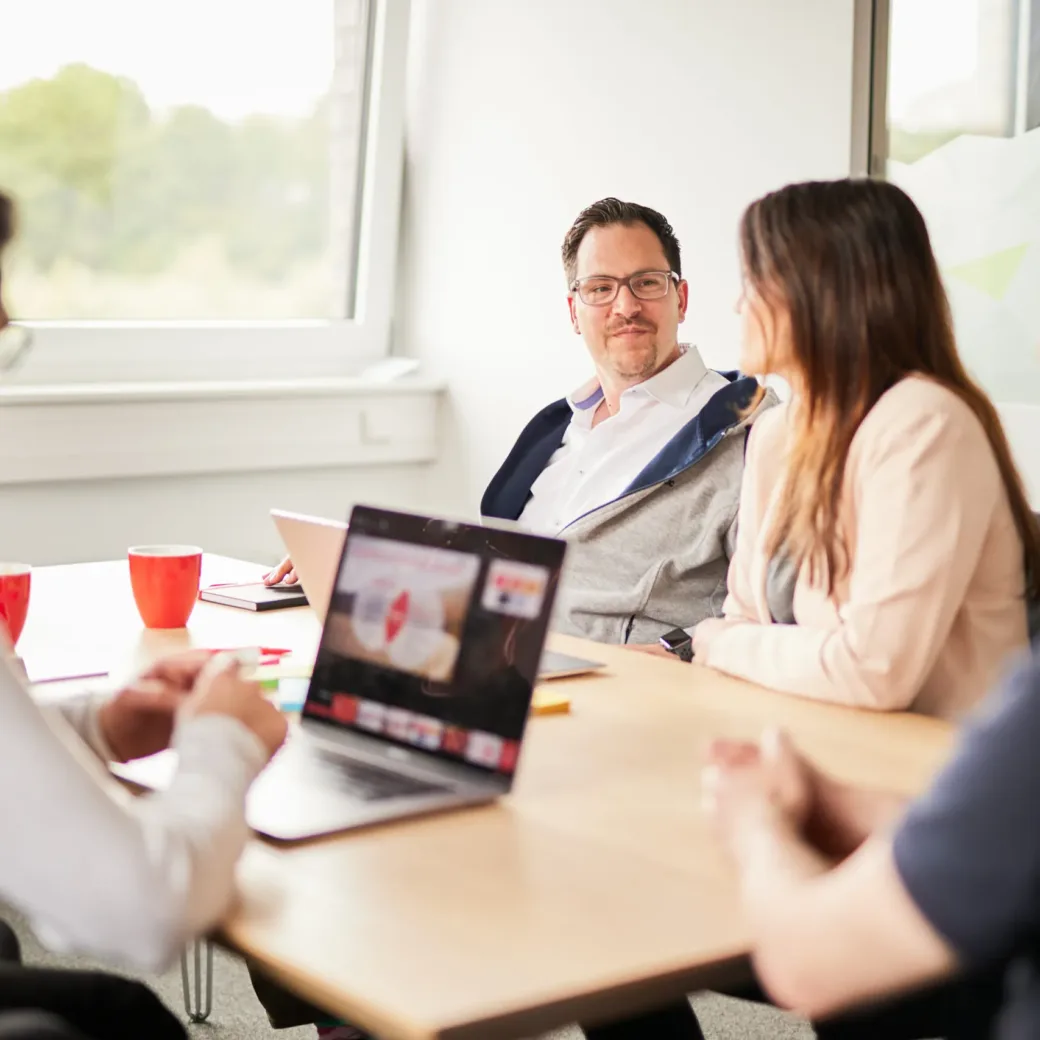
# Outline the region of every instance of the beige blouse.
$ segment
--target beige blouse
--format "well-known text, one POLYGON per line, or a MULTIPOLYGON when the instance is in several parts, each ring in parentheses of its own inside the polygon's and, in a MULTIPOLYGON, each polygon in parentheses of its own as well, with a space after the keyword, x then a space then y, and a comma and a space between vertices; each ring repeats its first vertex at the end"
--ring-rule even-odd
POLYGON ((838 522, 848 540, 851 565, 830 599, 821 580, 812 583, 804 566, 796 579, 793 603, 796 625, 773 624, 766 600, 766 538, 781 490, 790 425, 789 404, 762 414, 750 434, 742 491, 736 549, 730 565, 724 618, 704 621, 695 629, 694 646, 698 663, 789 693, 875 710, 909 710, 951 719, 959 718, 984 696, 1011 654, 1027 646, 1023 551, 994 455, 979 420, 958 396, 928 378, 912 375, 885 393, 865 418, 850 445, 838 522))

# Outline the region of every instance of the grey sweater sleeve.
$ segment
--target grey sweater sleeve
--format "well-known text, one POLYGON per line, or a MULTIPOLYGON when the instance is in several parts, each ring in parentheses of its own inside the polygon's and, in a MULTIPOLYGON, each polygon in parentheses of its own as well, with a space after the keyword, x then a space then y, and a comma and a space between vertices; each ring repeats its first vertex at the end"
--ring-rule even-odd
MULTIPOLYGON (((233 897, 234 868, 248 835, 244 812, 245 792, 267 760, 261 744, 240 722, 220 716, 197 717, 177 727, 173 741, 180 759, 176 777, 167 792, 135 799, 110 778, 97 756, 101 751, 88 749, 58 708, 40 709, 6 662, 0 660, 0 815, 4 853, 0 858, 0 897, 26 913, 43 941, 56 948, 86 952, 145 970, 157 970, 171 961, 188 939, 214 926, 226 911, 233 897)), ((89 710, 73 717, 89 729, 89 710)))

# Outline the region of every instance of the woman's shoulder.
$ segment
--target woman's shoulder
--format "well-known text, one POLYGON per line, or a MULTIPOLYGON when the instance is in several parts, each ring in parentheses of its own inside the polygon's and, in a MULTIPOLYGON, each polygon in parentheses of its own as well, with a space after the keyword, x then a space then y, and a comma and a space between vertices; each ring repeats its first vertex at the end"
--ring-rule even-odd
POLYGON ((875 405, 875 409, 882 409, 919 412, 923 411, 936 412, 959 419, 974 419, 974 413, 962 396, 948 386, 934 378, 921 374, 911 374, 903 378, 883 394, 875 405))
POLYGON ((761 496, 767 495, 783 469, 788 448, 789 414, 789 403, 783 402, 770 407, 755 417, 746 445, 745 456, 744 481, 748 486, 756 488, 761 496))
POLYGON ((751 428, 749 444, 760 448, 764 446, 782 446, 786 441, 789 424, 789 402, 783 401, 763 410, 754 418, 751 428))
POLYGON ((884 429, 913 427, 925 425, 964 429, 985 436, 980 420, 966 400, 951 388, 930 377, 915 374, 903 378, 880 397, 862 424, 884 429))
POLYGON ((856 437, 861 454, 872 454, 872 448, 885 454, 901 448, 914 454, 943 449, 972 456, 980 452, 988 458, 993 455, 987 434, 979 417, 965 399, 949 387, 929 377, 915 374, 905 377, 883 394, 862 422, 856 437))

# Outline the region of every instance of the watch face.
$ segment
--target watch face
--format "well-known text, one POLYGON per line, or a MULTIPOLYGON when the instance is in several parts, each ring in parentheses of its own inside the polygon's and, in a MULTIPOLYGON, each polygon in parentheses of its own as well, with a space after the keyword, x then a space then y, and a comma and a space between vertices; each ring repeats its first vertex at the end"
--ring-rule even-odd
POLYGON ((682 629, 675 629, 661 636, 659 641, 667 650, 684 661, 689 661, 693 658, 692 637, 682 629))

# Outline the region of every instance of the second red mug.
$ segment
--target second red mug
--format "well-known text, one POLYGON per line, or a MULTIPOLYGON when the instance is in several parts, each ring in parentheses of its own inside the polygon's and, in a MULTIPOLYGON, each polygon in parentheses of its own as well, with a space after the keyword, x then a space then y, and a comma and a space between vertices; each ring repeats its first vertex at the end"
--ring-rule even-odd
POLYGON ((25 564, 11 563, 0 563, 0 625, 7 629, 12 645, 16 644, 22 632, 27 616, 31 586, 31 567, 25 564))
POLYGON ((186 625, 197 600, 201 575, 202 551, 200 547, 181 545, 151 545, 133 547, 128 550, 130 577, 134 598, 145 627, 159 629, 181 628, 186 625))

